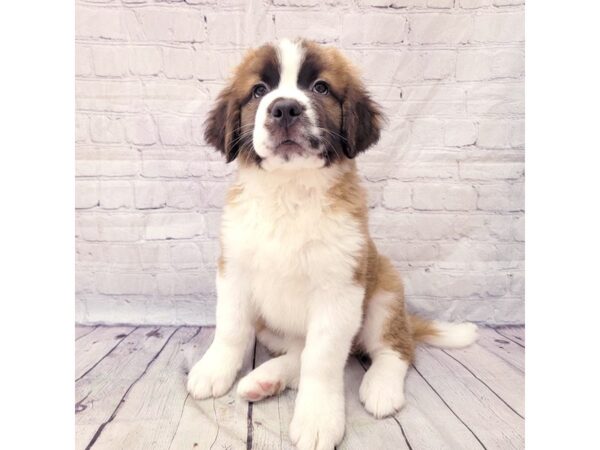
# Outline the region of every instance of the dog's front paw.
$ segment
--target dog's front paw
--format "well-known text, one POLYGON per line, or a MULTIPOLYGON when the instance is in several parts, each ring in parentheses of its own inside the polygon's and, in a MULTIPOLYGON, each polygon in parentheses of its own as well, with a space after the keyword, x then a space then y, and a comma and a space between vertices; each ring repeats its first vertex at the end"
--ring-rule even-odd
POLYGON ((290 438, 299 450, 332 450, 343 438, 345 425, 344 404, 343 395, 334 394, 318 389, 304 389, 300 391, 297 397, 294 414, 290 426, 290 438))
POLYGON ((237 357, 226 352, 220 353, 209 350, 193 367, 188 375, 187 390, 197 400, 204 399, 210 397, 219 397, 225 394, 231 388, 241 364, 237 357))

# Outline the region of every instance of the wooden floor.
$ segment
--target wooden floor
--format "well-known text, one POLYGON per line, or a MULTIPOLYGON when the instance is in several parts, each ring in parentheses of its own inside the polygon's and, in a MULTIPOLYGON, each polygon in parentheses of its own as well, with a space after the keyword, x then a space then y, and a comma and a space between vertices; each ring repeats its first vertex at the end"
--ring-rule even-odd
MULTIPOLYGON (((76 449, 198 449, 290 449, 288 427, 293 410, 295 391, 287 391, 279 396, 252 405, 237 398, 234 390, 222 398, 195 402, 185 391, 186 373, 211 342, 214 329, 187 327, 88 327, 76 326, 76 449)), ((524 362, 525 340, 523 328, 482 329, 477 344, 467 349, 450 351, 424 347, 419 348, 414 366, 409 372, 406 383, 407 405, 393 417, 377 420, 365 412, 358 399, 358 390, 366 365, 352 357, 346 369, 347 424, 345 437, 338 449, 368 450, 373 449, 522 449, 524 445, 524 362)), ((257 346, 244 365, 244 373, 268 358, 263 347, 257 346)))

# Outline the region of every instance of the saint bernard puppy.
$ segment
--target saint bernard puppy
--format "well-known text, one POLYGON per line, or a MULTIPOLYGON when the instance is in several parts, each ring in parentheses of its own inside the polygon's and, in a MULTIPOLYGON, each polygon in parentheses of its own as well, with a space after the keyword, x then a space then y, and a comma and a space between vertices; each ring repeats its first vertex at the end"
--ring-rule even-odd
POLYGON ((456 324, 426 320, 407 314, 401 278, 387 258, 379 254, 369 234, 365 188, 361 186, 354 158, 378 141, 383 120, 381 108, 371 99, 352 65, 335 49, 304 40, 285 40, 250 51, 239 65, 209 115, 204 138, 224 155, 227 162, 238 161, 238 174, 227 195, 221 226, 221 255, 218 261, 216 331, 211 347, 189 373, 188 390, 195 399, 221 396, 231 388, 254 337, 276 355, 238 381, 237 394, 248 401, 257 401, 289 388, 298 389, 289 437, 299 449, 332 449, 344 437, 344 367, 351 350, 368 354, 372 362, 361 383, 359 397, 367 410, 377 418, 392 414, 404 405, 404 378, 414 355, 415 343, 420 341, 436 346, 451 348, 469 345, 476 340, 476 326, 470 323, 456 324))

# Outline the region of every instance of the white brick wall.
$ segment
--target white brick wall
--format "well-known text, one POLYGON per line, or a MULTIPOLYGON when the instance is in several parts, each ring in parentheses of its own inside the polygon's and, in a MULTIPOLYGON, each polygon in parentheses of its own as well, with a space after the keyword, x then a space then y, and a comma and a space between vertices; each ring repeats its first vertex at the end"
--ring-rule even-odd
POLYGON ((524 272, 524 6, 521 0, 252 0, 196 0, 174 1, 132 0, 78 0, 76 23, 76 94, 77 320, 81 322, 178 323, 212 323, 215 303, 214 281, 220 214, 224 193, 234 169, 202 141, 202 123, 213 100, 246 47, 276 38, 302 35, 341 47, 361 68, 371 91, 384 108, 389 120, 379 145, 359 158, 370 196, 372 232, 379 246, 403 273, 410 307, 437 317, 495 323, 523 322, 524 272))

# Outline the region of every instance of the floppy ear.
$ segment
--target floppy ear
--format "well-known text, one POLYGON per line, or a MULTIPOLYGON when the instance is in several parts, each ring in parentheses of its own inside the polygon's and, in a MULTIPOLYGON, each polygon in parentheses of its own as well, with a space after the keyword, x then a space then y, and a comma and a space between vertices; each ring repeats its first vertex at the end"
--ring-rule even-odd
POLYGON ((345 138, 343 149, 345 155, 351 159, 374 144, 379 140, 381 127, 383 120, 383 116, 379 105, 372 100, 363 86, 357 85, 349 89, 342 104, 342 134, 345 138))
POLYGON ((219 96, 216 104, 210 112, 206 121, 204 135, 205 141, 214 147, 225 155, 227 164, 232 161, 238 156, 240 145, 239 141, 240 121, 240 107, 233 98, 230 89, 226 88, 219 96))

